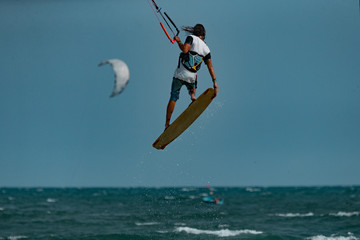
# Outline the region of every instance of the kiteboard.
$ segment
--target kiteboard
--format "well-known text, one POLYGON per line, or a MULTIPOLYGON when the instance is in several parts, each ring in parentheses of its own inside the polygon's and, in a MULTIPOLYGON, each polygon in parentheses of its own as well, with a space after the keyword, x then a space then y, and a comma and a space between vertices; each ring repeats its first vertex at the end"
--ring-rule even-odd
POLYGON ((214 93, 214 89, 209 88, 202 94, 192 103, 189 106, 166 130, 159 136, 153 144, 153 147, 157 149, 163 149, 185 131, 202 113, 208 106, 211 102, 213 98, 214 93))

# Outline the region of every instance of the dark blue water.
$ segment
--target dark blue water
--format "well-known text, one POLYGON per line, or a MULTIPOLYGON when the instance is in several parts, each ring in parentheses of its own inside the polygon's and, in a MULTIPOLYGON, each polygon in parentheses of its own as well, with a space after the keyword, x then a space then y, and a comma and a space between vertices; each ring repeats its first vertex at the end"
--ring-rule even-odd
POLYGON ((292 187, 287 188, 214 188, 214 194, 225 201, 222 205, 202 203, 202 197, 209 193, 207 188, 71 188, 0 188, 0 239, 16 240, 21 239, 124 239, 140 240, 145 239, 291 239, 330 240, 355 240, 360 239, 360 187, 292 187))

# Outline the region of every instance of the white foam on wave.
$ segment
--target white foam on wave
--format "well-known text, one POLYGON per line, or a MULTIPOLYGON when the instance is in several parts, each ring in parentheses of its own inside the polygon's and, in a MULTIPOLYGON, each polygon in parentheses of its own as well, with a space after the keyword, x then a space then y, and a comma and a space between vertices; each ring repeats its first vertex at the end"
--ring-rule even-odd
POLYGON ((262 189, 258 188, 247 187, 246 190, 248 192, 260 192, 261 190, 262 189))
POLYGON ((147 222, 139 223, 141 222, 136 222, 134 223, 138 226, 147 226, 158 225, 161 223, 157 222, 147 222))
POLYGON ((348 233, 348 236, 340 236, 332 235, 328 237, 323 235, 312 236, 312 237, 307 238, 305 239, 312 240, 359 240, 359 238, 355 237, 352 233, 348 233))
POLYGON ((4 211, 4 208, 0 207, 0 211, 4 211))
POLYGON ((25 236, 19 235, 21 236, 9 236, 8 239, 10 240, 14 240, 25 239, 29 237, 25 236))
POLYGON ((46 202, 47 201, 49 203, 53 203, 57 202, 57 200, 52 198, 47 198, 46 202))
POLYGON ((357 211, 353 212, 344 212, 340 211, 337 213, 332 213, 328 214, 331 216, 342 217, 346 217, 359 216, 360 214, 360 212, 357 211))
POLYGON ((197 235, 201 234, 214 235, 220 237, 228 237, 237 236, 241 234, 262 234, 262 232, 261 231, 249 230, 248 229, 242 230, 231 230, 227 229, 215 230, 203 230, 194 228, 186 227, 179 227, 174 230, 177 232, 185 232, 189 234, 193 234, 197 235))
POLYGON ((314 213, 310 212, 308 213, 281 213, 275 214, 275 216, 284 217, 294 218, 295 217, 309 217, 314 216, 314 213))
POLYGON ((197 189, 195 188, 189 188, 185 187, 181 189, 181 191, 186 192, 194 191, 197 189))

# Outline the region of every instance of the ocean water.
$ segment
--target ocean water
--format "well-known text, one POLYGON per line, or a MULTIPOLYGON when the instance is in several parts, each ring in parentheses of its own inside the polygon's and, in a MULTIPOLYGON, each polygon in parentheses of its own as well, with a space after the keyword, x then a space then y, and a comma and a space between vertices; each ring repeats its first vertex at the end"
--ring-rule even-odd
POLYGON ((260 240, 270 239, 347 240, 355 240, 360 239, 360 187, 294 187, 264 188, 260 187, 228 188, 214 188, 214 194, 224 199, 223 205, 207 204, 201 201, 202 197, 208 194, 208 188, 185 188, 0 188, 0 240, 37 239, 87 239, 109 240, 116 239, 132 240, 155 239, 243 239, 260 240))

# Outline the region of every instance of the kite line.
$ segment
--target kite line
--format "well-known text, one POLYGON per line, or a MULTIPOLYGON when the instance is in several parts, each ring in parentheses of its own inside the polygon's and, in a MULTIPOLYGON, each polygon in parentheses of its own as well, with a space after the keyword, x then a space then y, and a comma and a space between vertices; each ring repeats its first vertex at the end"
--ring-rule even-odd
POLYGON ((164 16, 161 11, 162 9, 158 7, 157 3, 153 0, 151 0, 151 2, 148 0, 147 0, 155 15, 159 22, 160 23, 161 27, 169 40, 172 44, 176 41, 173 38, 179 34, 180 31, 179 30, 173 21, 168 15, 165 11, 164 14, 164 16), (168 28, 172 33, 174 36, 174 37, 170 37, 170 36, 166 29, 164 25, 161 21, 158 15, 158 14, 160 15, 166 24, 168 28), (176 30, 176 34, 171 26, 172 25, 176 30), (169 23, 170 21, 171 25, 169 23), (152 1, 152 5, 151 3, 152 1), (155 6, 155 10, 154 8, 155 6))

